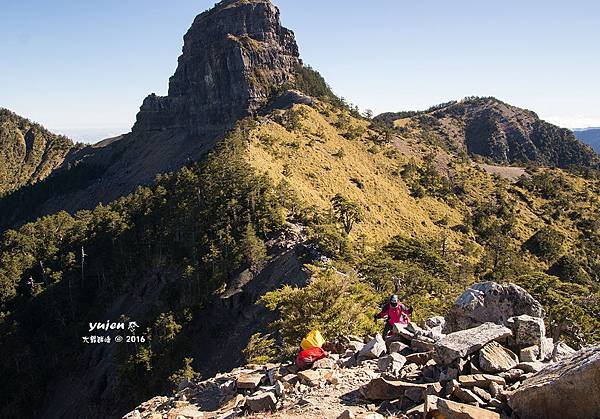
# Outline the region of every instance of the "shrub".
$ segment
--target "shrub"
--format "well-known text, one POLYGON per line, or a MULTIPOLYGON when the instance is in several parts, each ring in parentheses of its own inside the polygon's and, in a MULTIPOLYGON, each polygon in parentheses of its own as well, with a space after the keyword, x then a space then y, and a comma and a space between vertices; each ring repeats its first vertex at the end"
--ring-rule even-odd
POLYGON ((271 311, 278 311, 280 318, 270 326, 278 333, 285 353, 289 355, 293 354, 298 348, 302 339, 310 330, 319 329, 326 339, 332 339, 340 335, 356 334, 361 335, 375 331, 376 325, 372 318, 378 298, 371 287, 358 279, 354 273, 344 274, 337 272, 330 268, 324 270, 313 267, 309 267, 312 271, 312 276, 307 286, 303 288, 298 288, 286 286, 278 290, 267 293, 259 301, 271 311))
POLYGON ((523 245, 523 247, 544 261, 550 261, 555 259, 560 255, 565 237, 562 233, 550 227, 546 227, 539 230, 526 241, 523 245))

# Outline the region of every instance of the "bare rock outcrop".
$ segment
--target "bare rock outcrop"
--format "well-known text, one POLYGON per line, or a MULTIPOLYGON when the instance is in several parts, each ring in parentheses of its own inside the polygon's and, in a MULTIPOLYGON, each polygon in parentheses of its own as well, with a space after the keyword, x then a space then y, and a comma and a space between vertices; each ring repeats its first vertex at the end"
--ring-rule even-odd
POLYGON ((203 134, 209 129, 229 126, 238 119, 256 111, 266 104, 273 89, 292 81, 299 61, 299 52, 293 33, 280 25, 279 10, 267 0, 255 0, 249 1, 227 0, 219 3, 212 9, 197 16, 184 38, 183 54, 179 57, 176 73, 170 78, 168 96, 162 97, 151 95, 144 100, 133 129, 134 133, 158 131, 173 129, 185 129, 190 135, 203 134))
POLYGON ((514 284, 503 285, 493 282, 481 282, 473 285, 460 295, 446 317, 445 333, 471 328, 486 322, 491 322, 499 324, 506 324, 509 318, 525 314, 534 317, 543 317, 543 311, 540 303, 535 300, 529 293, 522 288, 514 284))
POLYGON ((537 419, 554 418, 559 416, 563 419, 592 418, 600 416, 600 344, 580 351, 553 364, 546 367, 537 374, 526 380, 522 384, 508 399, 508 403, 515 413, 522 419, 537 419))

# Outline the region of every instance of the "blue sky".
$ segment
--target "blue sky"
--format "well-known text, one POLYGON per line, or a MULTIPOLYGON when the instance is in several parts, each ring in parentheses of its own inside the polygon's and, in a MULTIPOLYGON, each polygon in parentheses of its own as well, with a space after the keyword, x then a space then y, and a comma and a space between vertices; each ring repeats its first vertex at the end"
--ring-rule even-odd
MULTIPOLYGON (((474 0, 380 0, 376 1, 340 0, 273 0, 281 8, 283 24, 295 32, 303 59, 321 72, 337 93, 364 109, 369 108, 377 112, 426 108, 434 104, 471 95, 495 96, 510 103, 536 111, 541 117, 565 127, 600 126, 600 55, 597 50, 600 39, 600 3, 593 1, 505 0, 501 2, 474 0)), ((0 21, 0 105, 78 140, 92 141, 129 130, 144 97, 150 93, 165 94, 181 50, 183 36, 196 14, 212 6, 215 1, 197 0, 42 0, 3 0, 0 21)))

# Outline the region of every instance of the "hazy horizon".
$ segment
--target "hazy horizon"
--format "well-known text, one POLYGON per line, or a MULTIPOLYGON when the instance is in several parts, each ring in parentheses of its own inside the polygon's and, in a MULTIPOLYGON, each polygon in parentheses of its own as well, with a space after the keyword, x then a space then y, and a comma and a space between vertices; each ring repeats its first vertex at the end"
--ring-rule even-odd
MULTIPOLYGON (((566 128, 600 127, 600 110, 596 105, 600 92, 597 77, 600 72, 600 57, 592 53, 600 36, 600 6, 590 1, 559 2, 534 0, 526 3, 509 0, 497 6, 464 0, 453 2, 403 3, 392 0, 382 0, 377 6, 361 3, 280 0, 274 0, 281 10, 282 23, 295 32, 303 60, 321 72, 336 93, 363 109, 372 109, 376 114, 388 111, 421 110, 436 104, 469 96, 494 96, 508 103, 535 111, 542 119, 566 128)), ((144 97, 153 92, 164 96, 181 52, 182 38, 196 15, 214 4, 213 0, 181 0, 176 3, 108 0, 100 6, 68 0, 49 3, 34 0, 5 5, 0 21, 0 47, 8 59, 0 69, 0 105, 78 141, 93 142, 129 131, 144 97)))

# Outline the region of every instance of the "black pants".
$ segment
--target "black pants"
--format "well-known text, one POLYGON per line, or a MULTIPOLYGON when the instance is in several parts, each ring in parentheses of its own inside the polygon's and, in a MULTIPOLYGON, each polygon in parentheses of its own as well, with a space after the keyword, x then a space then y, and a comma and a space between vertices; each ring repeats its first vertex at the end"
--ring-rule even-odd
POLYGON ((383 338, 385 339, 388 335, 388 333, 392 331, 393 327, 394 326, 387 321, 386 320, 385 325, 383 331, 383 338))

